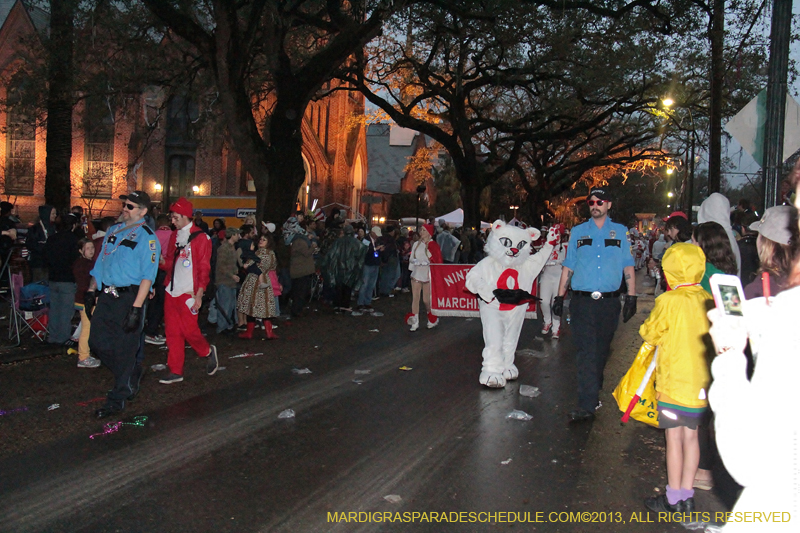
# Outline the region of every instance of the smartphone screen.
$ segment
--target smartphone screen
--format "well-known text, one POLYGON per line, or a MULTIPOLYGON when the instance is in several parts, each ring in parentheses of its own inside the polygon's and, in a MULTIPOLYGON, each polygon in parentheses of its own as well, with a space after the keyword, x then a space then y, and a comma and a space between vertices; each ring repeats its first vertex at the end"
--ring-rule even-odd
POLYGON ((719 287, 720 295, 724 312, 728 315, 733 316, 743 316, 742 307, 742 299, 736 286, 732 285, 726 285, 720 284, 719 287))

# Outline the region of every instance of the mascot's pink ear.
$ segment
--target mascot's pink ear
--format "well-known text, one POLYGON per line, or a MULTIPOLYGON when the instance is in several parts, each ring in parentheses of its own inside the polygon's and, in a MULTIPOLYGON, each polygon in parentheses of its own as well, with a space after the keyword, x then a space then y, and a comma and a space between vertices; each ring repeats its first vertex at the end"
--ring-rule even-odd
POLYGON ((528 227, 527 230, 528 232, 531 236, 531 242, 535 242, 536 241, 540 238, 541 234, 541 233, 537 228, 533 227, 528 227))
POLYGON ((492 230, 497 230, 501 228, 506 226, 506 224, 503 220, 499 219, 497 219, 492 225, 492 230))

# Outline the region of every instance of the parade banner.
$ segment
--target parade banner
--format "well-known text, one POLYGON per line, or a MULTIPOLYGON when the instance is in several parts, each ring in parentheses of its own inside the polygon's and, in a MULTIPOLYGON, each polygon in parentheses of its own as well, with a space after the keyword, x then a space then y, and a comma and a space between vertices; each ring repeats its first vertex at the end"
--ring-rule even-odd
MULTIPOLYGON (((431 288, 431 301, 432 313, 437 316, 479 317, 478 298, 467 290, 465 286, 466 275, 474 265, 452 264, 430 264, 431 288)), ((530 303, 526 313, 526 318, 533 319, 537 317, 536 303, 530 303)), ((531 292, 535 297, 538 292, 538 281, 535 281, 531 292)))

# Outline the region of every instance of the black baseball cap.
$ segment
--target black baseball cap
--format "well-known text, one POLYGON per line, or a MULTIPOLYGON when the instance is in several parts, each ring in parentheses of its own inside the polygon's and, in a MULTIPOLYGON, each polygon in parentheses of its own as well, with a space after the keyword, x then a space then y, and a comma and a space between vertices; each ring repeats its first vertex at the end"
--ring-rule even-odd
POLYGON ((149 209, 151 204, 151 200, 148 194, 142 191, 134 191, 126 195, 121 195, 119 198, 122 200, 127 200, 138 205, 149 209))
POLYGON ((587 199, 588 199, 594 196, 600 200, 608 201, 608 202, 612 201, 611 196, 607 189, 599 187, 595 187, 590 190, 589 196, 588 194, 587 199))

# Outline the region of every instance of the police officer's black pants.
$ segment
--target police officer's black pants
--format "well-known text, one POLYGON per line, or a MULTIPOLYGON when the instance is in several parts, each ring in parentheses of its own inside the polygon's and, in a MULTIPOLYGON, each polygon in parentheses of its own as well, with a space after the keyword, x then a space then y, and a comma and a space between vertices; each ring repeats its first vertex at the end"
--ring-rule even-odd
POLYGON ((108 406, 119 409, 124 408, 125 401, 133 393, 132 380, 132 374, 136 365, 136 356, 140 345, 141 325, 136 331, 129 333, 124 332, 122 328, 123 320, 136 299, 137 291, 120 292, 118 299, 104 293, 100 293, 91 321, 92 326, 89 341, 90 349, 111 372, 114 376, 114 387, 108 394, 108 406))
POLYGON ((610 346, 619 321, 621 306, 619 298, 603 298, 595 300, 588 296, 574 294, 571 300, 570 309, 576 361, 578 386, 578 403, 580 408, 593 413, 598 403, 600 390, 603 386, 603 373, 610 351, 610 346))

